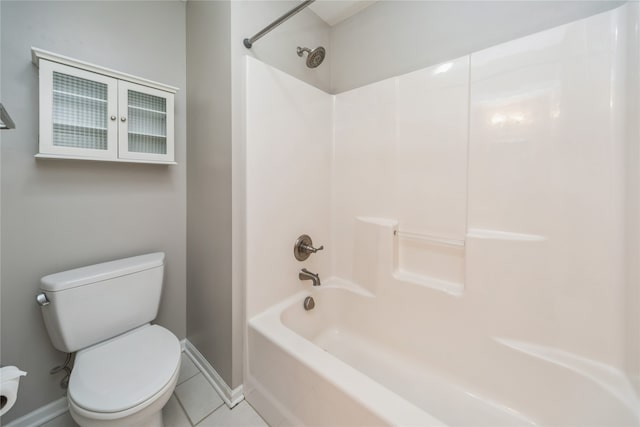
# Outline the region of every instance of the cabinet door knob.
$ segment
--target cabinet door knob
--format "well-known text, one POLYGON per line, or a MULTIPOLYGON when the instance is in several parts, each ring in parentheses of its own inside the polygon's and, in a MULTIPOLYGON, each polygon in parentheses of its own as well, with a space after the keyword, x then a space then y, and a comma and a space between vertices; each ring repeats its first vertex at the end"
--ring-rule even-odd
POLYGON ((112 116, 109 118, 113 121, 115 121, 117 119, 116 116, 112 116))
POLYGON ((125 122, 126 121, 126 117, 122 116, 121 119, 122 122, 125 122))

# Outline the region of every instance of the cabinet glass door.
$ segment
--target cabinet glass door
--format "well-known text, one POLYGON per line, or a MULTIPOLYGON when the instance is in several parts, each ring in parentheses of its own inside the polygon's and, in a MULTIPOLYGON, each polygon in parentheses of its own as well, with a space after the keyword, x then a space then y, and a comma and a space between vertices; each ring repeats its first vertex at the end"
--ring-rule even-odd
POLYGON ((119 86, 120 117, 119 154, 121 158, 128 159, 173 162, 174 158, 173 135, 173 94, 126 82, 120 81, 119 86))
POLYGON ((117 149, 117 124, 116 120, 117 108, 117 80, 52 62, 41 61, 41 82, 40 91, 41 101, 50 108, 41 109, 41 147, 45 153, 97 158, 113 157, 117 149))

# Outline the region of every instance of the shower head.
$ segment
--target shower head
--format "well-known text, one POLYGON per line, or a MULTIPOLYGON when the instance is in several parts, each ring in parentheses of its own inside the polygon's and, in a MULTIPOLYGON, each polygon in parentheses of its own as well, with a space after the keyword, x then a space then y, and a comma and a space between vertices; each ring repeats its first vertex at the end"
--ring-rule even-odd
POLYGON ((315 49, 311 50, 307 48, 298 47, 297 52, 298 56, 302 57, 304 52, 307 52, 308 54, 306 62, 307 67, 311 68, 315 68, 319 66, 323 61, 325 57, 326 52, 324 47, 320 46, 315 49))

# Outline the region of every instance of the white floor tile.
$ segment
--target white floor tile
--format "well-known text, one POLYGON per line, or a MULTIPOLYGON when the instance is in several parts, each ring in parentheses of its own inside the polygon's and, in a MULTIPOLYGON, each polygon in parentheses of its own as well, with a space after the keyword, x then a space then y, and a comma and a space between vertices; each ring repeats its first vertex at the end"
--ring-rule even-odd
POLYGON ((210 415, 196 426, 201 427, 268 427, 267 424, 246 401, 243 401, 232 409, 230 409, 225 405, 224 405, 217 409, 214 413, 210 415))
POLYGON ((197 367, 185 353, 182 353, 181 358, 180 374, 178 379, 177 384, 181 384, 183 382, 199 373, 199 371, 197 367))
POLYGON ((69 412, 65 412, 65 413, 49 421, 40 427, 78 427, 78 425, 72 418, 69 412))
POLYGON ((171 397, 163 409, 163 419, 165 427, 191 427, 191 424, 186 414, 174 394, 171 397))
POLYGON ((175 394, 185 410, 192 424, 196 424, 223 404, 223 402, 209 382, 205 379, 203 375, 200 373, 176 387, 175 394))

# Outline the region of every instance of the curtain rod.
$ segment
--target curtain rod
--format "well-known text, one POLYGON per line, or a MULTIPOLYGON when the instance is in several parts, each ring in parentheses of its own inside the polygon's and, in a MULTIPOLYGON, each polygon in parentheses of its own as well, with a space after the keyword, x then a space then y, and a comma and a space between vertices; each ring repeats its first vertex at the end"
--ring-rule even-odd
POLYGON ((296 7, 281 16, 252 37, 250 38, 245 38, 243 41, 244 46, 249 50, 255 42, 275 28, 285 21, 305 8, 316 0, 306 0, 296 7))

